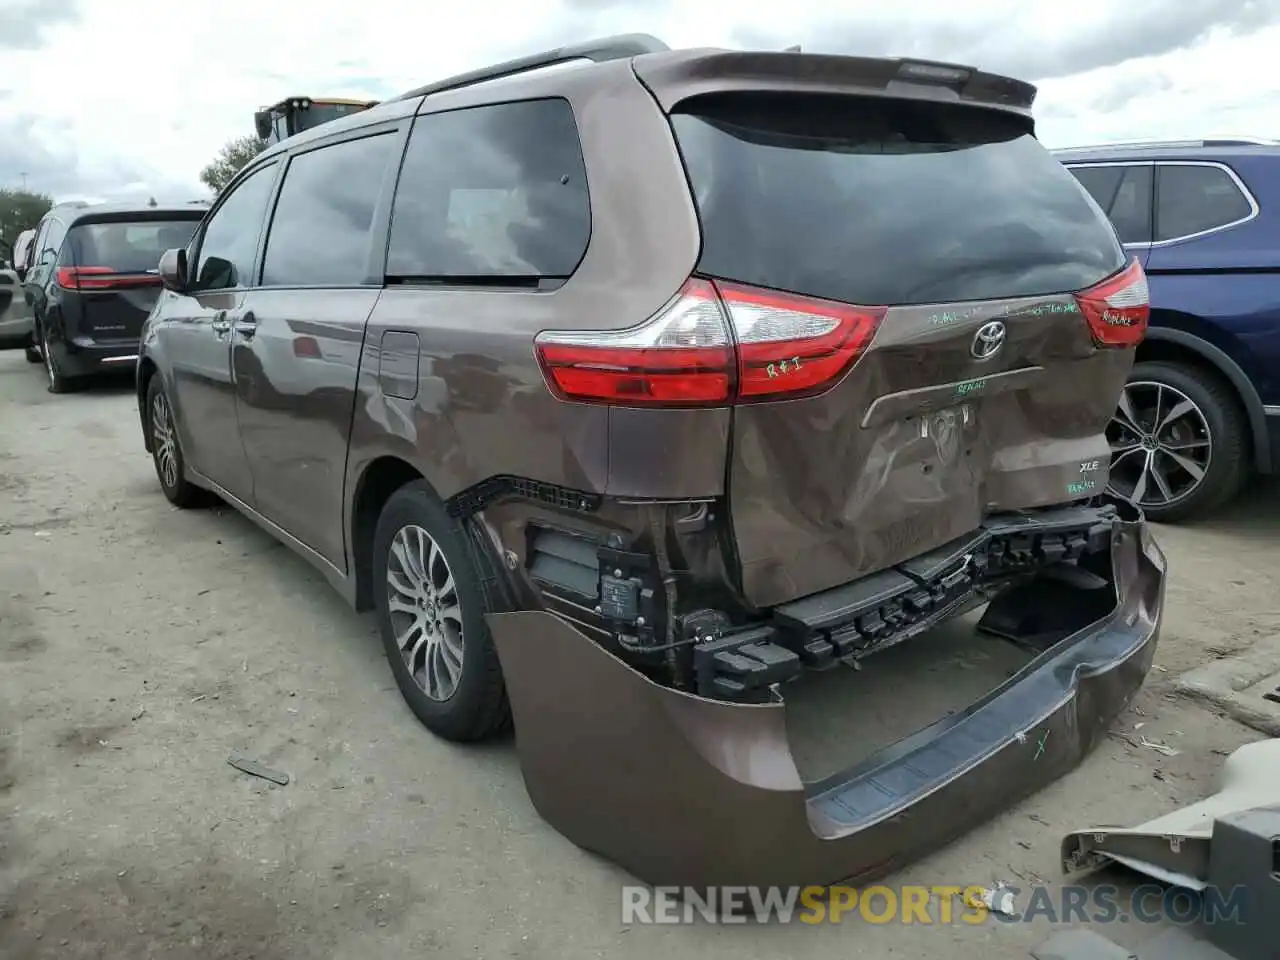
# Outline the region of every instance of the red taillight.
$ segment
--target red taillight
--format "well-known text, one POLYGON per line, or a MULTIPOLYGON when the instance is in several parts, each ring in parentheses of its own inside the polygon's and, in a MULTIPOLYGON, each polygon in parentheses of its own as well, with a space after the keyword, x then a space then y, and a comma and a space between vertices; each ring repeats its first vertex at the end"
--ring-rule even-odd
POLYGON ((99 266, 85 266, 81 267, 59 267, 56 272, 56 283, 67 290, 100 290, 159 285, 161 281, 157 275, 147 274, 121 274, 109 267, 99 266))
POLYGON ((721 406, 733 403, 808 396, 826 390, 852 365, 870 341, 886 311, 881 307, 867 308, 691 278, 676 297, 644 325, 620 331, 548 331, 536 337, 535 348, 550 389, 562 399, 634 406, 721 406))
POLYGON ((1148 284, 1141 263, 1135 259, 1128 268, 1092 288, 1077 295, 1077 300, 1090 328, 1095 344, 1100 347, 1122 348, 1135 346, 1144 339, 1148 324, 1150 311, 1148 284))
POLYGON ((535 339, 536 351, 549 385, 563 399, 627 405, 724 405, 731 397, 734 355, 724 315, 713 285, 697 278, 688 281, 677 296, 644 325, 620 331, 545 332, 535 339))
POLYGON ((718 283, 719 288, 737 340, 738 378, 737 397, 744 401, 805 396, 825 390, 853 364, 873 338, 888 308, 880 307, 857 307, 835 302, 775 293, 733 284, 718 283))

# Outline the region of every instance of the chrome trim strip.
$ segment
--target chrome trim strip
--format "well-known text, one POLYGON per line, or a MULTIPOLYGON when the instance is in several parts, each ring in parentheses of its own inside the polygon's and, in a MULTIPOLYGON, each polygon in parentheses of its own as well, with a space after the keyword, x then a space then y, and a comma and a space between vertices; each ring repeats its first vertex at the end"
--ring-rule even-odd
POLYGON ((126 363, 138 361, 138 354, 122 355, 99 359, 99 362, 105 364, 126 363))
POLYGON ((1264 405, 1263 410, 1265 416, 1269 416, 1280 417, 1280 405, 1264 405))

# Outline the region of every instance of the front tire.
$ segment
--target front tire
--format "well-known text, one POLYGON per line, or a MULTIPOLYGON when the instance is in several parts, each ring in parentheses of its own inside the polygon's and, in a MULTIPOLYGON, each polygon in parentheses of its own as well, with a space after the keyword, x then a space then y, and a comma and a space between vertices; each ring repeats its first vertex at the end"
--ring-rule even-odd
POLYGON ((205 491, 188 481, 185 474, 185 463, 173 417, 172 408, 158 373, 151 377, 146 391, 147 428, 150 432, 153 463, 164 495, 173 505, 183 509, 202 505, 207 496, 205 491))
POLYGON ((1226 504, 1239 493, 1249 476, 1249 446, 1245 414, 1228 384, 1212 374, 1176 363, 1153 361, 1135 364, 1107 433, 1112 449, 1110 490, 1115 494, 1139 505, 1150 521, 1175 522, 1206 514, 1226 504))
POLYGON ((510 716, 500 664, 484 616, 495 607, 483 586, 463 525, 451 517, 424 480, 405 485, 388 499, 377 522, 373 553, 373 580, 377 619, 388 660, 402 696, 425 727, 446 740, 461 742, 487 739, 505 728, 510 716))

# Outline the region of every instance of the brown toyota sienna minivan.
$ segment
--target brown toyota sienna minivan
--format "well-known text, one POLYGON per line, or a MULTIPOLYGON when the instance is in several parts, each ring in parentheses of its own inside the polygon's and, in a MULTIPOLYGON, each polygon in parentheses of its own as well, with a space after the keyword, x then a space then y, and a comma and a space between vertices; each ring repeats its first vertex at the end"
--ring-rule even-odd
POLYGON ((136 377, 142 428, 166 497, 182 507, 216 493, 316 565, 357 608, 375 610, 396 682, 417 717, 440 736, 467 741, 495 733, 513 716, 522 770, 536 808, 564 834, 655 883, 822 883, 885 872, 1071 769, 1141 684, 1153 656, 1163 601, 1164 561, 1134 506, 1108 498, 1106 427, 1147 324, 1147 283, 1098 207, 1034 137, 1031 85, 954 64, 794 53, 669 50, 651 38, 630 35, 553 51, 440 82, 284 140, 254 159, 217 199, 188 247, 163 256, 163 294, 144 328, 136 377), (800 675, 870 661, 846 682, 876 684, 875 653, 985 604, 980 627, 994 644, 1017 645, 1025 665, 983 697, 825 780, 804 782, 788 746, 783 691, 800 675))

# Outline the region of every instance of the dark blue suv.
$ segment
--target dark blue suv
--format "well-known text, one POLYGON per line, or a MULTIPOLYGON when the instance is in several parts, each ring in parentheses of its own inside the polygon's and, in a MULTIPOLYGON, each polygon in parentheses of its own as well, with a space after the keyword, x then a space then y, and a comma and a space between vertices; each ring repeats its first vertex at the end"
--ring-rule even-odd
POLYGON ((1119 144, 1054 151, 1112 220, 1125 247, 1141 260, 1150 281, 1151 324, 1108 434, 1113 450, 1111 485, 1115 492, 1140 504, 1152 520, 1173 521, 1202 514, 1231 500, 1253 473, 1273 474, 1280 459, 1280 140, 1221 139, 1217 140, 1119 144))

